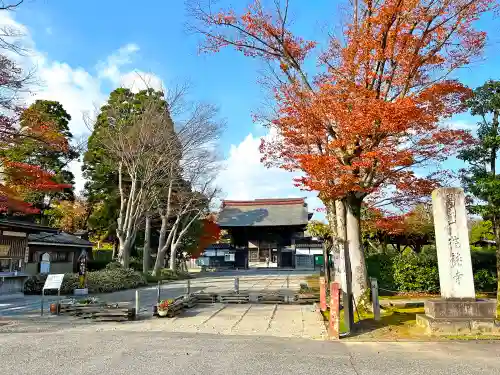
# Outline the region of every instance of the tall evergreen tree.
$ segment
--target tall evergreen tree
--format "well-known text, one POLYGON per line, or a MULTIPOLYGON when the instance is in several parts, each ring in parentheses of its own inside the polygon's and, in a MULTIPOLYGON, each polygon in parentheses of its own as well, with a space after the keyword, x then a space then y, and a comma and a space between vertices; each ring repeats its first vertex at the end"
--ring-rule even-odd
MULTIPOLYGON (((499 118, 500 114, 500 81, 489 81, 474 90, 474 95, 468 102, 468 106, 472 115, 480 116, 475 143, 459 154, 459 158, 469 164, 468 168, 461 170, 461 176, 466 190, 474 199, 469 207, 471 212, 482 216, 484 220, 491 220, 496 243, 497 265, 497 276, 500 281, 500 177, 496 170, 497 159, 500 146, 499 118)), ((500 288, 498 288, 498 297, 500 297, 500 288)))

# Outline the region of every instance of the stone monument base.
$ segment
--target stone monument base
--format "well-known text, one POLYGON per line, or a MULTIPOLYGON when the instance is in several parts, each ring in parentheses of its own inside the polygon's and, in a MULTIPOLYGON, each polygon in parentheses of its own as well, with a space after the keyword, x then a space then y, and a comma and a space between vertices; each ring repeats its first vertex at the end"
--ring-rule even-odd
POLYGON ((497 304, 496 300, 484 299, 437 299, 435 300, 429 300, 424 303, 425 313, 428 317, 435 319, 447 319, 451 318, 456 319, 495 319, 496 315, 496 308, 497 304))
POLYGON ((468 300, 462 299, 438 299, 426 301, 424 305, 425 311, 425 315, 419 314, 416 319, 417 325, 426 328, 427 333, 432 334, 480 334, 484 333, 495 334, 500 334, 500 325, 495 322, 497 300, 476 300, 472 299, 468 300))
POLYGON ((460 319, 435 319, 422 314, 417 314, 416 321, 417 326, 425 328, 426 334, 439 335, 500 335, 500 325, 493 319, 474 320, 460 319))

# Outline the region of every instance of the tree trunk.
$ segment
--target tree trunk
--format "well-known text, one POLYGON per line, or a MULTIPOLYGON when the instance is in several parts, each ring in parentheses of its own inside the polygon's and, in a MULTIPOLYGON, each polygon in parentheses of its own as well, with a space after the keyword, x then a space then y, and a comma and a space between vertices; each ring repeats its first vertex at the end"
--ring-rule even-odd
POLYGON ((328 256, 330 256, 334 259, 339 257, 333 257, 334 254, 330 254, 333 252, 338 253, 338 248, 337 244, 338 242, 337 221, 335 201, 331 201, 326 203, 327 214, 327 218, 330 229, 331 240, 329 244, 328 241, 325 241, 324 248, 324 254, 325 260, 324 264, 325 270, 325 280, 328 286, 331 281, 339 281, 335 269, 330 266, 330 262, 327 262, 328 256))
POLYGON ((118 246, 119 246, 117 238, 115 238, 113 242, 112 259, 113 261, 116 260, 118 252, 118 246))
POLYGON ((164 265, 164 260, 166 249, 165 251, 166 243, 166 235, 168 220, 167 216, 163 214, 162 218, 162 222, 160 231, 159 242, 155 264, 153 268, 152 275, 157 275, 159 271, 164 265))
POLYGON ((170 269, 173 271, 177 270, 176 269, 176 254, 178 246, 178 243, 176 242, 171 245, 170 262, 170 269))
POLYGON ((361 210, 361 199, 350 196, 346 202, 346 227, 349 253, 348 251, 352 277, 352 287, 354 298, 358 308, 362 309, 369 308, 369 294, 367 268, 366 270, 364 253, 361 242, 361 224, 360 220, 361 210))
MULTIPOLYGON (((500 224, 499 220, 500 221, 497 217, 493 217, 492 221, 494 234, 495 235, 496 249, 496 258, 497 280, 497 312, 498 310, 498 306, 500 306, 500 224)), ((499 318, 498 314, 497 313, 497 318, 499 318)))
POLYGON ((338 250, 340 254, 339 259, 341 263, 340 267, 342 292, 344 307, 345 326, 349 332, 353 326, 354 322, 353 297, 352 292, 352 275, 347 236, 346 217, 346 207, 345 202, 338 200, 335 205, 336 209, 337 226, 338 242, 337 241, 338 250))
POLYGON ((330 246, 329 246, 327 241, 326 240, 323 244, 323 260, 324 276, 326 284, 329 285, 331 278, 328 259, 329 259, 329 250, 330 246))
POLYGON ((150 256, 151 248, 150 250, 151 240, 151 218, 150 213, 146 214, 145 223, 145 236, 143 252, 143 273, 147 273, 149 271, 150 263, 150 256))
POLYGON ((121 264, 124 268, 129 268, 129 261, 130 261, 129 257, 130 251, 128 242, 130 241, 119 240, 118 259, 121 264))

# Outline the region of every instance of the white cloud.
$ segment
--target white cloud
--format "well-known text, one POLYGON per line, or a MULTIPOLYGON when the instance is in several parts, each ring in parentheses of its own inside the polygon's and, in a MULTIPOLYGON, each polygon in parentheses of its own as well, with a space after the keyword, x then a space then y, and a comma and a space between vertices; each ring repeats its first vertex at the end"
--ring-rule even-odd
POLYGON ((98 73, 98 77, 102 79, 108 79, 116 85, 118 85, 120 82, 122 74, 121 71, 121 67, 131 63, 135 54, 139 51, 139 46, 133 43, 129 43, 119 49, 114 53, 107 57, 107 59, 103 62, 99 62, 97 65, 98 73))
MULTIPOLYGON (((218 177, 217 183, 223 190, 225 194, 224 199, 245 200, 263 198, 281 198, 306 197, 310 212, 314 212, 319 208, 324 207, 315 192, 311 192, 303 191, 294 186, 293 178, 298 175, 278 168, 267 168, 262 164, 260 160, 262 156, 259 150, 259 146, 262 138, 249 134, 242 142, 237 145, 231 145, 229 156, 225 163, 225 167, 218 177)), ((317 219, 323 219, 325 214, 318 212, 313 216, 317 219)), ((273 136, 269 134, 264 137, 270 137, 273 136)))
POLYGON ((146 89, 151 88, 157 90, 164 90, 163 81, 157 76, 151 73, 147 73, 137 70, 136 71, 132 71, 125 74, 121 75, 119 84, 120 86, 128 88, 134 92, 137 92, 146 89))

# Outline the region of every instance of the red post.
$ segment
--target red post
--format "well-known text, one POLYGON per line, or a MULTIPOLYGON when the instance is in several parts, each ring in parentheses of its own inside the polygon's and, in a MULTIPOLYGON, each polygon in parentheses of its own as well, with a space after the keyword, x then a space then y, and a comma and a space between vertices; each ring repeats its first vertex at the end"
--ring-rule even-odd
POLYGON ((323 311, 323 312, 327 310, 326 291, 325 277, 319 277, 320 295, 320 310, 323 311))
POLYGON ((340 284, 337 282, 331 282, 330 285, 330 313, 329 328, 329 332, 330 338, 339 340, 339 334, 340 326, 339 328, 340 314, 340 284))

